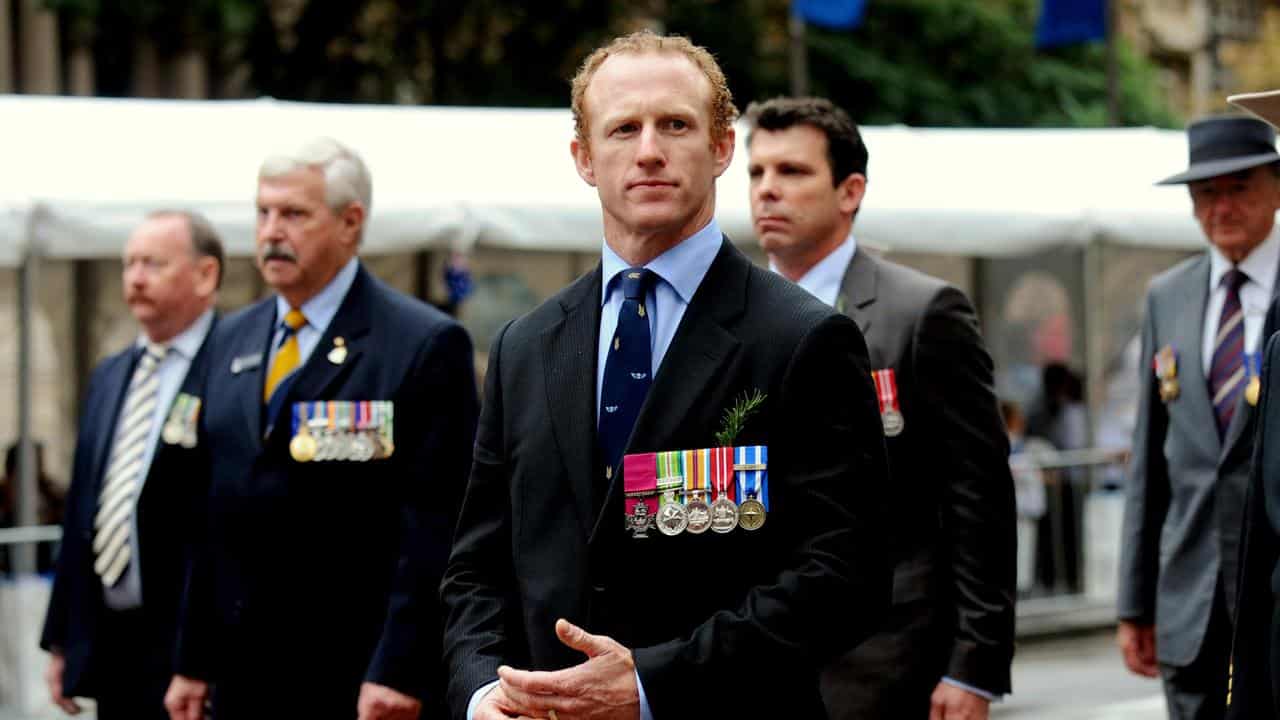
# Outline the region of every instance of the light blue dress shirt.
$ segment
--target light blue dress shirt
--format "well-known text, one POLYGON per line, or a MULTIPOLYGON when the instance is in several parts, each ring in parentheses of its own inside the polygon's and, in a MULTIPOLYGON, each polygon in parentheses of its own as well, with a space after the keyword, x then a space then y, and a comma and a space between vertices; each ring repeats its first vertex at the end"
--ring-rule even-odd
MULTIPOLYGON (((844 242, 816 264, 795 283, 829 306, 836 306, 845 273, 857 250, 857 244, 851 230, 844 242)), ((998 700, 999 696, 948 677, 942 677, 941 681, 975 694, 990 701, 998 700)), ((771 263, 769 268, 777 273, 777 267, 771 263)))
MULTIPOLYGON (((303 367, 318 344, 341 305, 354 281, 359 265, 359 259, 354 257, 342 267, 331 281, 318 293, 298 308, 307 320, 306 324, 297 331, 300 357, 298 368, 303 367)), ((292 308, 282 296, 276 295, 276 327, 266 368, 270 368, 284 338, 284 318, 292 308)))
MULTIPOLYGON (((163 425, 188 372, 192 361, 200 349, 212 326, 213 310, 207 310, 186 329, 167 343, 168 350, 156 369, 158 381, 156 401, 151 428, 144 446, 138 489, 133 495, 129 538, 131 558, 122 576, 113 586, 104 588, 104 600, 107 607, 116 610, 125 610, 142 606, 141 572, 142 558, 138 541, 136 506, 154 459, 163 425)), ((135 347, 144 347, 150 341, 144 336, 140 336, 135 347)))
MULTIPOLYGON (((646 314, 650 324, 652 361, 652 377, 656 378, 658 371, 690 302, 721 248, 723 235, 717 222, 713 219, 702 229, 644 265, 660 278, 645 299, 646 314)), ((618 276, 630 266, 611 249, 606 242, 602 247, 602 309, 597 361, 596 398, 600 396, 609 349, 624 298, 620 290, 618 276)), ((478 704, 499 681, 494 681, 477 689, 469 701, 466 718, 472 720, 478 704)), ((637 671, 636 677, 642 720, 654 720, 637 671)), ((599 420, 599 405, 597 401, 596 416, 599 420)))
MULTIPOLYGON (((835 307, 839 296, 840 289, 845 273, 857 250, 857 244, 851 230, 844 241, 835 249, 806 272, 796 283, 825 304, 835 307)), ((773 272, 778 273, 777 266, 770 262, 770 268, 773 272)))

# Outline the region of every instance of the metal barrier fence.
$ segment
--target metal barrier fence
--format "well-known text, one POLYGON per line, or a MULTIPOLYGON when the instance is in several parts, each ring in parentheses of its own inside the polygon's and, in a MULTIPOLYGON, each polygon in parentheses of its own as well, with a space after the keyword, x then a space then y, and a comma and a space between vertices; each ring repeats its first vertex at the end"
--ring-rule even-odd
MULTIPOLYGON (((1122 489, 1127 452, 1095 450, 1059 451, 1045 450, 1011 458, 1019 504, 1018 533, 1018 635, 1023 637, 1112 624, 1114 618, 1118 552, 1123 501, 1122 489)), ((42 720, 65 717, 48 703, 42 676, 47 658, 36 648, 49 596, 49 577, 32 574, 8 575, 20 548, 53 547, 62 534, 56 525, 0 529, 0 599, 0 720, 42 720)), ((91 704, 79 718, 93 718, 91 704)))
POLYGON ((1031 452, 1010 458, 1019 497, 1019 570, 1018 635, 1022 637, 1087 628, 1103 627, 1114 623, 1125 474, 1128 451, 1089 449, 1084 450, 1031 452), (1032 489, 1037 485, 1042 490, 1039 514, 1028 511, 1036 509, 1032 489))

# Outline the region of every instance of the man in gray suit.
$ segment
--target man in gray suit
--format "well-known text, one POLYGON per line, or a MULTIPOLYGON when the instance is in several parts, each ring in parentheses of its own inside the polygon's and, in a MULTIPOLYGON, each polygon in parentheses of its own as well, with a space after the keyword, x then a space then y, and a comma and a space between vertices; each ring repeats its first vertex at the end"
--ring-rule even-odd
POLYGON ((1170 717, 1180 720, 1220 718, 1224 715, 1246 490, 1253 446, 1254 405, 1258 398, 1260 336, 1268 305, 1274 296, 1280 248, 1273 224, 1280 200, 1273 129, 1258 119, 1214 116, 1188 127, 1190 168, 1159 183, 1188 185, 1194 212, 1211 248, 1154 278, 1147 292, 1142 337, 1142 389, 1132 451, 1121 548, 1118 643, 1130 671, 1163 680, 1170 717))
POLYGON ((892 610, 875 634, 829 666, 822 676, 822 696, 832 718, 986 719, 991 699, 1009 691, 1014 628, 1015 512, 1008 440, 994 394, 992 363, 981 338, 974 308, 961 292, 940 280, 875 257, 857 246, 851 229, 866 187, 867 151, 849 115, 822 98, 778 98, 748 108, 751 204, 756 233, 773 269, 853 318, 866 336, 890 461, 891 535, 884 544, 896 565, 892 610))

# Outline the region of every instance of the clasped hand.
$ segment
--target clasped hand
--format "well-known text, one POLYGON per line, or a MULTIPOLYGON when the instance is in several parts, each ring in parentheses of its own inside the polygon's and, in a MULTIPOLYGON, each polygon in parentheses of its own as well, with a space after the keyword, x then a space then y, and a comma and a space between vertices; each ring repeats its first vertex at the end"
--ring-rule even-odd
POLYGON ((587 655, 586 662, 563 670, 551 672, 523 671, 504 666, 498 668, 499 684, 486 695, 476 709, 475 720, 504 720, 508 718, 552 718, 556 720, 639 720, 640 710, 634 660, 630 650, 605 635, 593 635, 561 618, 555 629, 560 642, 587 655))

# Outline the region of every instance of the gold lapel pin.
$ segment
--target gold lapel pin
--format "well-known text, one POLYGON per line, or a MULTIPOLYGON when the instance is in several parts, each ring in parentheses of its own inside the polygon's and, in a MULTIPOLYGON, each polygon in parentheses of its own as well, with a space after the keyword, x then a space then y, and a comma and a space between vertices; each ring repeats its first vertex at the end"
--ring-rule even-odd
POLYGON ((327 356, 328 361, 335 365, 340 365, 344 363, 347 357, 348 352, 343 338, 339 336, 333 339, 334 346, 330 351, 327 356))

